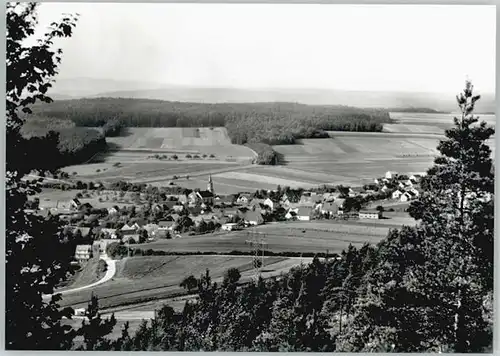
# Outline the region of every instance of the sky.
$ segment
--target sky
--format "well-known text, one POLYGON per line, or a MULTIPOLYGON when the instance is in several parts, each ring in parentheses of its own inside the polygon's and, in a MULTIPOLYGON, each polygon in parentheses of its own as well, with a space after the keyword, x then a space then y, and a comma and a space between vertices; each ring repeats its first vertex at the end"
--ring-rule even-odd
POLYGON ((266 88, 305 88, 384 91, 455 92, 468 77, 483 92, 495 92, 495 6, 381 5, 274 4, 212 4, 42 3, 39 12, 39 28, 43 29, 51 22, 60 18, 62 13, 80 13, 80 18, 73 37, 57 42, 64 52, 60 73, 61 78, 96 78, 148 82, 199 87, 266 88))

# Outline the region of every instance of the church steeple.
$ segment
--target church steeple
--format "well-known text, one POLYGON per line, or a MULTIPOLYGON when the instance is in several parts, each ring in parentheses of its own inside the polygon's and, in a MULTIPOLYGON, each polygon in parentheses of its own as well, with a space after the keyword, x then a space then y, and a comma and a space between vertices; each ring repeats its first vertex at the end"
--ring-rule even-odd
POLYGON ((208 182, 207 186, 207 189, 209 192, 214 193, 213 183, 211 174, 210 173, 208 182))

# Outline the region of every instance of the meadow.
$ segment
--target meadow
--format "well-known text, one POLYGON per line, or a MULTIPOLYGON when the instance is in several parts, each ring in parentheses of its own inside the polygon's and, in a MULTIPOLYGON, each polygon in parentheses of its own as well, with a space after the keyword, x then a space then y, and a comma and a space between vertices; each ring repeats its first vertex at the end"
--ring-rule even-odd
POLYGON ((252 239, 252 232, 265 238, 267 245, 267 250, 274 252, 302 252, 323 253, 327 250, 331 253, 339 253, 350 244, 360 246, 366 242, 375 243, 387 235, 389 228, 399 226, 397 224, 393 226, 386 223, 373 222, 359 223, 344 223, 324 221, 313 221, 309 222, 281 223, 267 224, 243 231, 221 232, 210 234, 184 237, 170 240, 158 240, 147 244, 137 245, 138 248, 145 249, 161 250, 171 252, 190 252, 207 251, 219 253, 228 253, 234 250, 249 252, 253 249, 246 241, 252 239))
MULTIPOLYGON (((123 305, 127 305, 170 297, 186 292, 179 285, 186 276, 193 275, 197 278, 208 269, 214 281, 220 281, 228 268, 236 268, 247 278, 251 276, 253 268, 252 257, 248 256, 141 256, 125 258, 117 262, 117 271, 115 277, 111 280, 90 290, 85 290, 64 295, 61 306, 85 307, 92 293, 96 294, 99 298, 99 304, 103 309, 123 305)), ((265 257, 265 270, 268 275, 278 274, 301 262, 297 259, 281 257, 265 257)))

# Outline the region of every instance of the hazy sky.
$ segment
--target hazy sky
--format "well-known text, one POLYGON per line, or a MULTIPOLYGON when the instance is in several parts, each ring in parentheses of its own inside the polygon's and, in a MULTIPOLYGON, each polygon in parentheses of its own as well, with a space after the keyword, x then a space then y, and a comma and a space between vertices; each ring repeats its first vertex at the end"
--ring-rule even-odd
POLYGON ((467 75, 481 92, 493 92, 495 85, 495 6, 352 5, 204 4, 43 3, 40 7, 40 26, 45 26, 65 12, 77 12, 81 14, 74 36, 61 42, 64 53, 61 76, 66 78, 83 77, 155 82, 196 86, 255 88, 327 88, 353 90, 389 90, 453 92, 462 87, 467 75))

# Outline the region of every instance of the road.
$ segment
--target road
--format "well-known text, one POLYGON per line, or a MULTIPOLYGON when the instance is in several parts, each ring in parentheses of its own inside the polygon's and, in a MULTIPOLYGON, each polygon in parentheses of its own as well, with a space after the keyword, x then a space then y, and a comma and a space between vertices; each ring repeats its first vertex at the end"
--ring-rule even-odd
MULTIPOLYGON (((100 258, 106 262, 107 268, 105 275, 98 281, 85 286, 80 287, 61 291, 56 291, 56 294, 60 294, 64 295, 69 294, 83 290, 91 288, 104 283, 112 279, 116 272, 116 260, 112 260, 106 255, 102 255, 100 258)), ((50 295, 42 295, 43 299, 49 299, 53 295, 49 294, 50 295)))

